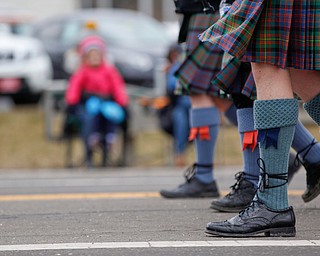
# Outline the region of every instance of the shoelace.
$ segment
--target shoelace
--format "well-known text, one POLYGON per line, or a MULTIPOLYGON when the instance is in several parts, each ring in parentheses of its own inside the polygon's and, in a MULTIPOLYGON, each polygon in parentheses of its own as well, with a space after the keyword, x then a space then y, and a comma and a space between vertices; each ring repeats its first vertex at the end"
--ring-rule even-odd
POLYGON ((261 179, 259 186, 260 193, 261 192, 262 192, 266 189, 274 188, 282 186, 288 183, 288 177, 287 173, 272 174, 268 174, 265 169, 265 164, 262 158, 258 158, 257 163, 260 169, 260 173, 261 179), (271 186, 269 184, 269 179, 277 179, 284 180, 284 183, 280 184, 281 185, 271 186))
POLYGON ((232 185, 230 186, 231 190, 226 196, 227 197, 233 195, 238 189, 241 182, 244 178, 244 172, 241 172, 241 171, 235 174, 235 176, 236 182, 232 185))
POLYGON ((230 185, 231 190, 230 193, 227 194, 226 197, 233 195, 240 187, 241 182, 245 179, 246 175, 248 177, 252 177, 252 179, 257 179, 258 181, 258 177, 257 177, 254 175, 248 174, 242 171, 241 171, 235 174, 235 176, 236 181, 231 187, 230 185))
POLYGON ((302 163, 302 165, 305 161, 305 159, 308 154, 309 153, 313 146, 317 144, 317 142, 314 138, 311 143, 301 150, 297 152, 294 162, 294 164, 297 168, 299 165, 299 163, 302 163), (302 159, 302 161, 299 156, 300 155, 305 151, 307 151, 303 154, 302 159))
POLYGON ((239 212, 239 215, 240 217, 246 215, 246 216, 250 216, 250 213, 255 211, 255 208, 259 206, 259 201, 257 200, 253 200, 249 206, 245 209, 239 212))
POLYGON ((194 164, 187 168, 184 174, 184 176, 187 182, 189 183, 195 175, 196 173, 196 167, 211 168, 212 168, 212 164, 207 164, 209 165, 203 164, 194 163, 194 164))

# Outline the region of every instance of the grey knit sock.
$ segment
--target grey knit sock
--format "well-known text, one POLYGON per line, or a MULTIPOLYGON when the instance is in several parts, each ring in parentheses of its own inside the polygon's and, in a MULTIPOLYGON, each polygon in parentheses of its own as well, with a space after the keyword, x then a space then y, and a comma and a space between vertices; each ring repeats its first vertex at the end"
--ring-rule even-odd
POLYGON ((254 112, 255 128, 258 129, 259 137, 258 137, 260 149, 260 162, 259 160, 260 172, 259 189, 257 193, 258 199, 268 207, 275 210, 280 210, 285 209, 289 206, 288 202, 287 185, 288 162, 290 149, 296 124, 298 119, 298 105, 296 99, 279 99, 275 100, 259 100, 254 102, 254 112))
POLYGON ((308 113, 313 120, 320 126, 320 94, 318 95, 308 102, 304 104, 304 108, 308 113))

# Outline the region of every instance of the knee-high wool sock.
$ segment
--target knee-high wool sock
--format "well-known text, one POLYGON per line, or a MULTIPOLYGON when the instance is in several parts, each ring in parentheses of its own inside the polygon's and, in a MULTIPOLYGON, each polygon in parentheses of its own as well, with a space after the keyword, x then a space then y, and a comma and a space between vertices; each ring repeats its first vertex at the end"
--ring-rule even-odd
POLYGON ((196 168, 195 176, 200 182, 208 184, 214 180, 213 169, 214 152, 218 134, 220 122, 220 115, 218 109, 215 107, 210 107, 208 108, 195 108, 191 109, 190 120, 191 131, 190 132, 190 139, 195 141, 196 164, 201 165, 196 168))
POLYGON ((289 153, 293 137, 294 131, 298 118, 298 105, 296 99, 277 99, 273 100, 258 100, 254 102, 254 117, 255 127, 259 133, 258 138, 260 150, 260 159, 259 163, 260 169, 260 173, 259 188, 257 194, 258 200, 265 204, 268 207, 275 210, 280 210, 285 209, 289 206, 288 202, 287 183, 288 165, 289 153))
POLYGON ((242 153, 243 163, 244 179, 252 183, 256 187, 258 186, 259 176, 259 168, 257 164, 257 161, 259 157, 259 148, 257 144, 257 132, 254 127, 253 108, 244 108, 237 110, 238 122, 238 130, 240 134, 241 139, 241 143, 243 152, 242 153))
POLYGON ((292 144, 292 147, 298 154, 303 163, 306 162, 310 164, 320 163, 320 143, 316 141, 314 137, 311 134, 303 125, 299 120, 295 128, 295 132, 292 144))
POLYGON ((308 102, 304 104, 304 108, 308 113, 313 120, 320 126, 320 94, 319 94, 308 102))

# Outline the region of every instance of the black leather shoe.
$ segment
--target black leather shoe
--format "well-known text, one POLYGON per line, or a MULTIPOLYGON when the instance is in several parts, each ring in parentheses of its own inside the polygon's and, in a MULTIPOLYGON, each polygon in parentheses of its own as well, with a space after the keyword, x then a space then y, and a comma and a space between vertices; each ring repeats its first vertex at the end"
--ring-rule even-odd
POLYGON ((171 190, 161 190, 160 192, 161 196, 165 197, 166 198, 192 198, 211 197, 219 197, 220 195, 217 186, 216 182, 214 181, 208 184, 205 184, 199 181, 194 177, 190 179, 192 180, 186 181, 186 182, 175 189, 171 190))
POLYGON ((298 157, 298 154, 296 157, 296 155, 292 153, 291 152, 289 156, 288 173, 288 183, 290 183, 293 177, 298 171, 301 167, 302 166, 301 162, 298 157))
POLYGON ((307 189, 305 191, 302 196, 303 201, 305 202, 309 202, 317 197, 320 193, 320 162, 315 164, 310 164, 306 162, 303 164, 306 170, 307 189))
POLYGON ((253 201, 250 206, 241 212, 236 216, 228 220, 221 222, 212 222, 208 223, 205 232, 209 234, 214 235, 225 237, 250 237, 257 234, 264 233, 265 236, 282 237, 294 237, 296 233, 295 224, 295 215, 292 207, 279 211, 269 209, 263 204, 258 201, 253 201))
POLYGON ((165 197, 166 198, 188 198, 211 197, 218 197, 220 196, 218 188, 216 182, 214 181, 208 184, 207 184, 200 182, 195 176, 197 166, 198 167, 208 168, 210 172, 211 170, 212 172, 212 165, 202 165, 195 163, 192 166, 187 169, 184 175, 186 179, 186 182, 182 184, 175 189, 171 190, 161 190, 160 192, 161 196, 165 197))
POLYGON ((229 188, 233 189, 231 191, 231 192, 224 197, 220 199, 214 200, 211 204, 210 208, 223 212, 238 212, 242 210, 243 210, 250 205, 256 192, 256 189, 252 183, 244 179, 244 172, 240 172, 235 175, 236 180, 237 180, 235 184, 229 188))

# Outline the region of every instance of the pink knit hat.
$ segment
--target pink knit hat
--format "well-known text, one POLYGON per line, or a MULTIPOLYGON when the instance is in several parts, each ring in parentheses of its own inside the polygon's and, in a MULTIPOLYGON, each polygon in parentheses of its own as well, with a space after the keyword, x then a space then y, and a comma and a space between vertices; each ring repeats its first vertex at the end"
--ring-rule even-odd
POLYGON ((90 36, 88 36, 83 39, 79 44, 79 48, 78 48, 81 55, 83 55, 87 53, 92 49, 96 49, 99 50, 104 53, 106 49, 106 45, 104 41, 98 36, 94 35, 90 36))

